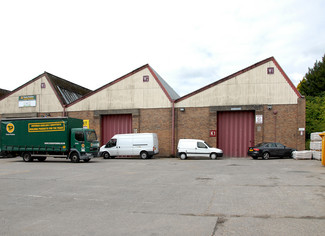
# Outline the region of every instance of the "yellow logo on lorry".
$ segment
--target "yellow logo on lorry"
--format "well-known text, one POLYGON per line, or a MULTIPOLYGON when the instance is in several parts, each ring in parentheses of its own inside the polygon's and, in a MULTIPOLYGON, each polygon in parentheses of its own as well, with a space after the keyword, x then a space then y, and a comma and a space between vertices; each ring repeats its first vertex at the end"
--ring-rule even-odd
POLYGON ((28 126, 28 132, 52 132, 65 131, 65 125, 64 121, 60 121, 56 122, 51 122, 33 123, 29 123, 28 126))
POLYGON ((15 129, 14 124, 10 123, 8 123, 6 127, 7 132, 9 133, 13 133, 15 129))

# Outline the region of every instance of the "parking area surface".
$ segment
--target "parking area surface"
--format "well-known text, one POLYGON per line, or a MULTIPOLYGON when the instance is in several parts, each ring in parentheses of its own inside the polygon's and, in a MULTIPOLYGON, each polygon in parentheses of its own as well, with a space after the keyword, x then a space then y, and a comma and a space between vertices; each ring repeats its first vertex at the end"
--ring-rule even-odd
POLYGON ((182 160, 171 158, 145 160, 135 159, 108 159, 96 158, 87 163, 71 163, 63 159, 49 159, 43 162, 24 163, 21 158, 0 158, 0 235, 20 236, 25 235, 176 235, 300 235, 324 235, 325 229, 325 169, 319 161, 298 161, 290 159, 255 160, 248 158, 230 158, 221 160, 197 159, 182 160))

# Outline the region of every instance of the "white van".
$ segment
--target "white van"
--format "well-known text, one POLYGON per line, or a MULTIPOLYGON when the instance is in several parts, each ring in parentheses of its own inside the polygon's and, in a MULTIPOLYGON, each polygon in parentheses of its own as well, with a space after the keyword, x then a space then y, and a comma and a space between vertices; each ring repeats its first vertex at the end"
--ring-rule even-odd
POLYGON ((221 157, 223 156, 223 152, 221 149, 210 147, 206 142, 202 140, 192 139, 180 139, 178 143, 177 154, 178 155, 180 159, 184 160, 188 157, 209 157, 212 159, 217 159, 217 157, 221 157))
POLYGON ((158 142, 157 134, 153 133, 136 133, 132 134, 116 134, 108 141, 106 145, 103 145, 100 149, 99 155, 104 157, 104 159, 113 158, 117 156, 139 156, 143 159, 151 158, 154 154, 155 155, 159 153, 158 142))

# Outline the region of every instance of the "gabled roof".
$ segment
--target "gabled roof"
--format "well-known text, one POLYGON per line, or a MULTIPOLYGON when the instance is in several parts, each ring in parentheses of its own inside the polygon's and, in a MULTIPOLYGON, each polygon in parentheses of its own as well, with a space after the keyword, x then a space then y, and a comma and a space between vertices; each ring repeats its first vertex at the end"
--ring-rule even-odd
POLYGON ((166 92, 172 100, 176 100, 176 99, 180 98, 180 97, 172 87, 157 73, 152 67, 148 65, 149 67, 149 71, 150 69, 153 74, 154 74, 156 78, 160 83, 159 83, 161 87, 165 90, 165 94, 166 92))
POLYGON ((178 102, 186 99, 192 96, 208 89, 224 82, 240 75, 255 68, 260 66, 271 61, 272 61, 281 73, 287 82, 299 98, 303 97, 302 96, 289 78, 277 62, 274 57, 270 57, 246 68, 228 76, 215 82, 208 85, 199 89, 184 96, 176 100, 175 102, 178 102))
POLYGON ((163 78, 148 64, 147 64, 138 68, 119 78, 93 91, 69 104, 68 106, 70 106, 82 100, 111 86, 137 73, 142 70, 147 69, 148 69, 159 85, 166 95, 168 99, 172 102, 179 98, 181 98, 163 78))
POLYGON ((44 72, 45 75, 48 79, 52 87, 55 91, 60 101, 65 105, 67 105, 75 101, 85 95, 92 91, 88 89, 76 84, 58 77, 47 72, 44 72))
POLYGON ((16 92, 29 85, 33 83, 39 79, 44 76, 46 77, 51 87, 56 95, 62 106, 68 105, 83 96, 92 91, 88 89, 73 83, 69 81, 65 80, 47 72, 44 72, 44 73, 40 75, 19 87, 12 91, 8 93, 4 96, 0 98, 0 100, 4 99, 5 98, 11 94, 16 92))
POLYGON ((0 99, 4 96, 10 93, 10 91, 9 90, 1 89, 0 90, 0 99))

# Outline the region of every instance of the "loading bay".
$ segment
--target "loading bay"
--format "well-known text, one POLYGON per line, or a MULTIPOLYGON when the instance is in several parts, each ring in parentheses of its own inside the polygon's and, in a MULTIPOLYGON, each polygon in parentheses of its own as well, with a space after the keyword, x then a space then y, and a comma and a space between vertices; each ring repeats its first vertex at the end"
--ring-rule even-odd
POLYGON ((255 160, 248 158, 225 158, 221 160, 199 159, 194 158, 183 161, 175 158, 156 158, 148 160, 134 159, 108 159, 96 158, 87 163, 71 163, 67 160, 50 158, 43 162, 36 161, 29 163, 23 162, 22 158, 0 158, 0 235, 20 236, 25 235, 93 235, 187 235, 211 236, 215 235, 324 235, 325 229, 325 169, 318 160, 300 161, 289 159, 255 160))

